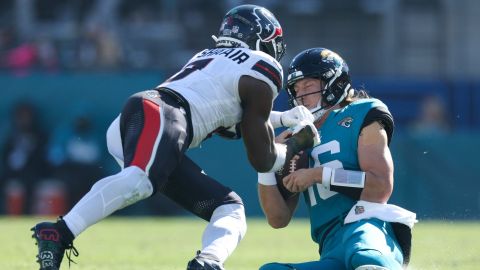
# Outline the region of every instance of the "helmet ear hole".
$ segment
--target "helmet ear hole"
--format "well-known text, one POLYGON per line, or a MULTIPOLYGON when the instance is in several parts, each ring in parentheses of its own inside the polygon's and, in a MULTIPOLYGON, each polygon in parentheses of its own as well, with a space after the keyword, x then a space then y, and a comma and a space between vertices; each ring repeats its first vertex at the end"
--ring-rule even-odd
POLYGON ((269 43, 262 42, 261 43, 259 39, 259 45, 257 49, 258 50, 266 53, 270 55, 275 58, 276 58, 276 52, 274 51, 270 48, 268 47, 271 47, 269 43))

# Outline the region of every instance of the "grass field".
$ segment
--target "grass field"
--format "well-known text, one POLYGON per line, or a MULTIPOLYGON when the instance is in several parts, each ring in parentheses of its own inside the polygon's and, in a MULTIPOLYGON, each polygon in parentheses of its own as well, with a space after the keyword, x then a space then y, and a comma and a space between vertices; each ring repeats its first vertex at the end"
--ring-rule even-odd
MULTIPOLYGON (((72 270, 104 270, 116 269, 135 270, 172 269, 185 270, 186 262, 194 256, 194 251, 200 248, 201 233, 206 223, 198 219, 184 218, 110 218, 92 227, 74 242, 81 255, 76 259, 78 264, 71 266, 72 270)), ((441 270, 445 269, 468 270, 480 270, 480 222, 452 222, 421 222, 414 228, 414 243, 412 263, 409 269, 418 270, 441 270)), ((230 270, 249 270, 256 269, 265 262, 276 261, 298 262, 318 259, 317 248, 309 237, 309 226, 307 220, 294 220, 287 229, 271 230, 262 219, 250 219, 248 233, 235 252, 226 263, 226 268, 230 270)), ((36 249, 28 229, 42 218, 0 218, 0 269, 14 270, 19 269, 38 269, 34 258, 36 249)), ((69 269, 65 260, 62 269, 69 269)))

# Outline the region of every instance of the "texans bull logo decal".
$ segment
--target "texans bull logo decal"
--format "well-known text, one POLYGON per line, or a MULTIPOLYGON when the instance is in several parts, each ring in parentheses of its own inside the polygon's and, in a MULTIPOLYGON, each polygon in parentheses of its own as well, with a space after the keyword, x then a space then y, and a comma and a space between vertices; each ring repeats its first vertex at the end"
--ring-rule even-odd
POLYGON ((257 33, 258 37, 263 41, 269 41, 277 37, 278 36, 282 36, 282 29, 280 26, 272 16, 264 11, 263 9, 255 8, 254 11, 254 15, 259 19, 255 19, 260 27, 260 32, 257 33))

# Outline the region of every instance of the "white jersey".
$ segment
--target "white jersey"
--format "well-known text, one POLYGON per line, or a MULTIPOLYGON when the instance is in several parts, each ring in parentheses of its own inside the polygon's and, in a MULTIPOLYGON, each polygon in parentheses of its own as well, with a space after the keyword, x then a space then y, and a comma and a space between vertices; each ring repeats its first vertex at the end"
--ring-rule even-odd
POLYGON ((244 48, 216 48, 214 49, 206 49, 198 53, 186 64, 184 68, 159 86, 169 88, 182 95, 189 103, 191 112, 193 129, 193 138, 189 148, 197 147, 209 135, 219 128, 227 128, 233 126, 241 121, 242 113, 241 102, 238 90, 238 84, 241 76, 246 75, 256 78, 265 82, 269 85, 275 98, 282 86, 283 76, 281 65, 272 57, 265 53, 244 48))

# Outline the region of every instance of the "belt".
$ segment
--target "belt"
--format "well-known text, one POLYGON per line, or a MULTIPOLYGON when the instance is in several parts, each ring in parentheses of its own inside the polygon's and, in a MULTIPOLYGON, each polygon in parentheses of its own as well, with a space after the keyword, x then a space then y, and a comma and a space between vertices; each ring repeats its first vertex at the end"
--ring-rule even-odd
POLYGON ((179 105, 181 105, 186 111, 190 112, 190 107, 188 101, 180 94, 169 88, 163 87, 159 87, 161 88, 154 88, 159 92, 164 93, 175 99, 179 105))
POLYGON ((180 107, 181 107, 185 110, 187 121, 187 128, 188 139, 187 141, 189 146, 193 138, 193 129, 191 113, 190 106, 188 102, 182 95, 175 91, 169 88, 163 87, 158 87, 160 88, 155 88, 159 93, 163 93, 174 99, 180 107))

